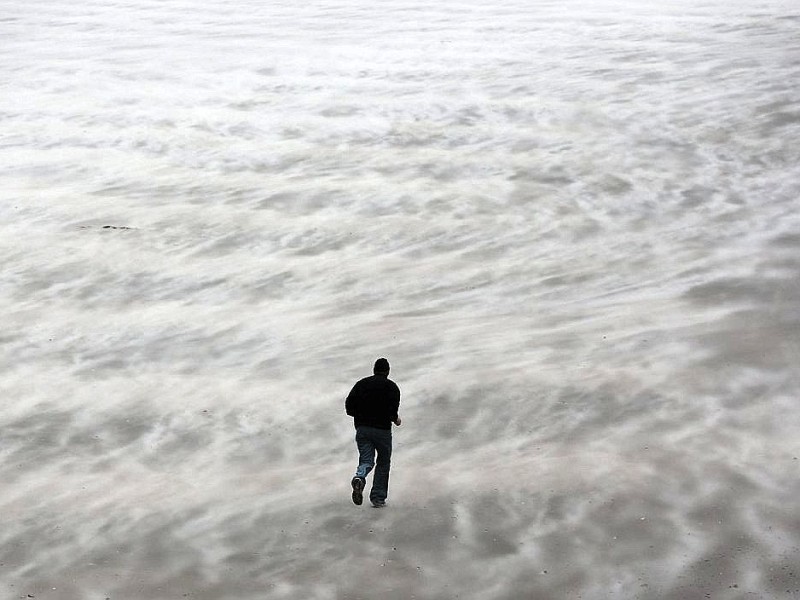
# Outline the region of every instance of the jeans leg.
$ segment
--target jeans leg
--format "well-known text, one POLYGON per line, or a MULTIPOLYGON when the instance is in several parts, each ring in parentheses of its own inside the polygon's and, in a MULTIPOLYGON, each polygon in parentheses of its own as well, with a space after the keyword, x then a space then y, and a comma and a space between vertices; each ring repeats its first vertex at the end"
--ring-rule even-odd
POLYGON ((375 453, 376 449, 373 441, 364 428, 359 427, 356 431, 356 435, 355 439, 359 455, 359 463, 354 476, 364 479, 373 469, 375 462, 375 453))
POLYGON ((392 438, 390 430, 374 430, 374 441, 377 454, 377 460, 370 497, 371 502, 385 502, 388 495, 388 488, 392 449, 392 438))

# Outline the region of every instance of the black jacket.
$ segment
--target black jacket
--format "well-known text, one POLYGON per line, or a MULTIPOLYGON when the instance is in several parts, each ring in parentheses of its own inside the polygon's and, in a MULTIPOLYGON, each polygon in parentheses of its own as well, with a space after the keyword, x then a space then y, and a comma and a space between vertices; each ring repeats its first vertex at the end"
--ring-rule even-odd
POLYGON ((374 375, 360 380, 354 385, 345 402, 346 413, 354 418, 354 427, 369 426, 381 429, 391 429, 391 423, 397 419, 400 400, 400 390, 394 382, 383 375, 374 375))

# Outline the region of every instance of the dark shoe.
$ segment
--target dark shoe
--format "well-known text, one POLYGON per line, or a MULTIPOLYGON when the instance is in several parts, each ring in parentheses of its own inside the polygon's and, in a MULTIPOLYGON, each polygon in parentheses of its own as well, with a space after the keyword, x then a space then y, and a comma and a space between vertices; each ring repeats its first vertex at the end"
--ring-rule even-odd
POLYGON ((386 507, 386 502, 384 501, 371 501, 372 506, 375 508, 382 508, 386 507))
POLYGON ((362 492, 364 488, 365 482, 362 478, 358 477, 354 477, 351 482, 352 492, 352 499, 355 505, 361 505, 363 502, 363 496, 362 492))

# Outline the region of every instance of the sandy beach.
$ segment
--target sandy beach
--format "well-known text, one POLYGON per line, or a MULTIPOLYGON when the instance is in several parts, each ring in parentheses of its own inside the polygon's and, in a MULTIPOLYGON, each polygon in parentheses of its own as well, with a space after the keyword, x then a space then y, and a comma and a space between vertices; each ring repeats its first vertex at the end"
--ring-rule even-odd
POLYGON ((12 600, 480 600, 736 600, 800 598, 800 144, 800 18, 793 2, 531 1, 313 0, 303 3, 239 0, 7 1, 0 11, 0 258, 2 262, 0 350, 0 597, 12 600), (389 505, 379 510, 349 500, 357 453, 343 398, 378 356, 387 356, 401 391, 403 426, 395 429, 389 505))

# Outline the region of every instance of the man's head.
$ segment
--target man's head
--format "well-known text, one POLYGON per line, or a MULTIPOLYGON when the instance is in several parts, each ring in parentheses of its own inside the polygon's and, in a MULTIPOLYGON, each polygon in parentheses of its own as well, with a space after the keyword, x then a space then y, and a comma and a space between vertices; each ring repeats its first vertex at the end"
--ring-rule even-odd
POLYGON ((379 375, 388 376, 390 371, 390 366, 388 360, 385 358, 380 358, 375 362, 373 370, 374 374, 379 375))

